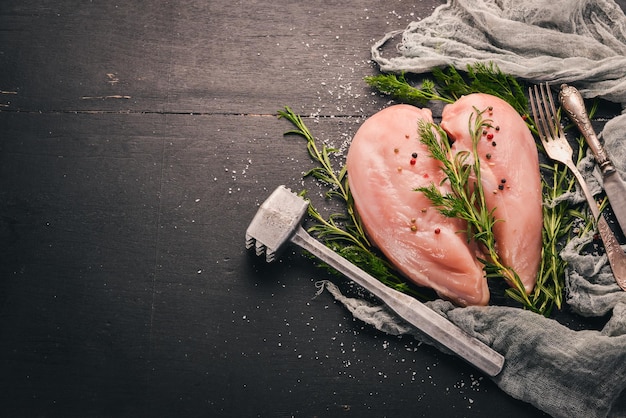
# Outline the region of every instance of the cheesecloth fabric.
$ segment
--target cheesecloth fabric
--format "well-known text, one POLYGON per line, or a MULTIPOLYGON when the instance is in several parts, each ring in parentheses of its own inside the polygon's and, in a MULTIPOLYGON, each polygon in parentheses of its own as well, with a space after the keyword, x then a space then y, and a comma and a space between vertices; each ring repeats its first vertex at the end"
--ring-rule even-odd
MULTIPOLYGON (((464 71, 468 64, 494 62, 504 72, 529 81, 547 81, 553 84, 567 83, 576 86, 586 98, 598 97, 626 105, 626 17, 618 5, 611 0, 450 0, 424 19, 410 24, 405 30, 388 33, 372 46, 372 57, 383 72, 402 72, 427 73, 434 67, 452 66, 464 71), (390 54, 383 46, 400 37, 395 51, 390 54)), ((527 402, 555 417, 626 417, 626 293, 617 286, 604 256, 581 253, 580 248, 594 238, 590 235, 570 242, 561 255, 569 263, 566 278, 566 301, 574 312, 584 316, 610 316, 603 330, 574 331, 551 319, 520 309, 501 306, 459 308, 446 301, 438 300, 429 303, 430 307, 505 356, 504 370, 492 380, 504 391, 513 397, 527 402)), ((427 338, 382 307, 362 299, 345 297, 330 281, 319 284, 326 289, 356 317, 390 334, 411 334, 420 340, 431 343, 427 338)), ((620 173, 626 179, 626 113, 605 123, 601 136, 620 173)), ((601 191, 602 181, 592 157, 588 156, 580 163, 584 173, 595 192, 601 191)), ((580 202, 583 196, 572 194, 569 199, 580 202)))

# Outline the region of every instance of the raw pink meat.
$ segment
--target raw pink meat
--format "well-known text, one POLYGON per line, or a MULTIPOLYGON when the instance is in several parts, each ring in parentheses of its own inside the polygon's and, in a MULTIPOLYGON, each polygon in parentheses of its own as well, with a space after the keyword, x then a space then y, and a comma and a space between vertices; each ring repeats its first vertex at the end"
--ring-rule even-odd
POLYGON ((431 287, 442 297, 463 305, 486 305, 489 300, 489 292, 482 267, 476 258, 477 249, 472 243, 468 244, 466 235, 459 232, 465 228, 464 223, 457 219, 446 218, 437 211, 423 194, 413 190, 418 187, 441 183, 442 175, 438 163, 430 157, 428 151, 418 138, 418 120, 433 122, 430 109, 421 109, 407 105, 395 105, 378 112, 363 123, 354 137, 347 156, 347 165, 350 188, 354 197, 355 205, 370 239, 404 275, 419 285, 431 287))
POLYGON ((475 119, 477 111, 484 111, 482 119, 489 119, 492 126, 481 133, 482 137, 479 143, 478 150, 481 162, 481 175, 488 208, 495 208, 494 217, 502 221, 495 223, 494 232, 496 240, 496 249, 504 265, 513 268, 518 274, 529 293, 534 287, 541 259, 542 243, 542 227, 543 223, 541 183, 537 149, 533 137, 522 118, 507 102, 491 95, 483 94, 472 94, 461 98, 454 103, 444 107, 441 126, 454 142, 452 146, 453 153, 462 150, 472 151, 472 143, 468 123, 470 116, 475 119))
MULTIPOLYGON (((443 217, 416 188, 436 184, 445 193, 449 191, 447 182, 442 185, 443 176, 439 164, 432 158, 418 136, 418 121, 432 122, 431 110, 405 105, 396 105, 382 110, 364 122, 353 138, 347 158, 349 181, 356 207, 370 239, 400 271, 416 284, 433 288, 440 296, 461 305, 486 305, 489 300, 489 292, 481 263, 476 258, 484 256, 462 231, 466 229, 464 221, 443 217)), ((490 124, 481 135, 478 151, 481 162, 481 176, 487 204, 499 221, 495 224, 496 248, 503 264, 514 269, 520 277, 528 293, 534 287, 541 259, 542 241, 542 207, 541 184, 537 151, 534 140, 525 123, 513 108, 501 99, 485 94, 472 94, 444 108, 441 125, 453 142, 452 152, 471 151, 470 117, 475 120, 478 111, 484 111, 483 116, 490 124)))

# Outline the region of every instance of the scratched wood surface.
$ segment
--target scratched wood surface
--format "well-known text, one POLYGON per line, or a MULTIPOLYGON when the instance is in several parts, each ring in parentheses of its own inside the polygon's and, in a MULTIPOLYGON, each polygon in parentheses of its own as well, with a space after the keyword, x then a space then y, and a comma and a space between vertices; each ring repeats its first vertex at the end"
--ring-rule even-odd
POLYGON ((328 277, 297 252, 289 252, 275 265, 267 266, 244 250, 244 232, 258 205, 279 183, 302 189, 301 174, 310 164, 303 141, 282 135, 290 126, 274 116, 285 104, 307 117, 306 122, 320 139, 344 147, 363 119, 388 104, 387 99, 372 94, 361 79, 378 71, 369 60, 369 46, 386 32, 404 28, 408 22, 428 16, 444 0, 338 1, 137 1, 129 2, 4 0, 0 6, 0 403, 0 416, 207 416, 486 417, 490 416, 535 417, 541 412, 504 394, 492 382, 462 362, 410 339, 385 336, 354 319, 326 293, 315 298, 315 281, 328 277))

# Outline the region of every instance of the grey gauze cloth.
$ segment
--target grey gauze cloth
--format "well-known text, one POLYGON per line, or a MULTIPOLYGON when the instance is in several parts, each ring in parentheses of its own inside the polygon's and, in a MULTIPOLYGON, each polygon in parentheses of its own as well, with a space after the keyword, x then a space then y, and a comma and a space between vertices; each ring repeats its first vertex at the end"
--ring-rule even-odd
MULTIPOLYGON (((494 62, 503 71, 524 80, 547 81, 553 84, 568 83, 577 87, 586 98, 599 97, 626 105, 626 16, 612 0, 449 0, 447 4, 438 7, 430 17, 412 23, 403 31, 388 33, 372 47, 372 55, 382 71, 425 73, 436 67, 452 66, 464 71, 468 64, 494 62), (401 40, 392 58, 382 52, 383 45, 401 35, 401 40)), ((591 235, 570 242, 561 255, 569 264, 566 278, 567 302, 574 311, 585 316, 611 315, 602 331, 573 331, 555 321, 521 309, 499 306, 459 308, 439 299, 428 305, 505 356, 504 370, 493 379, 500 388, 513 397, 530 403, 555 417, 626 417, 626 293, 617 286, 604 256, 580 253, 581 247, 592 239, 591 235)), ((319 285, 327 289, 357 317, 390 334, 410 333, 423 341, 430 341, 383 308, 360 299, 348 298, 328 281, 319 285)), ((604 125, 602 137, 622 176, 626 175, 626 115, 622 114, 604 125)), ((597 193, 603 185, 592 157, 588 156, 581 162, 581 168, 597 193)), ((574 194, 565 198, 579 201, 583 198, 574 194)))

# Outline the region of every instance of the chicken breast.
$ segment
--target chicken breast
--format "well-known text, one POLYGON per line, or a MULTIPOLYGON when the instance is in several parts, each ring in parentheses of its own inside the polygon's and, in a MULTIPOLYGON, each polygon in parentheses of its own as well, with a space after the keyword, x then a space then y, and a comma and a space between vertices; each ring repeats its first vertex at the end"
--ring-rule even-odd
POLYGON ((489 300, 489 292, 482 266, 476 259, 477 249, 461 231, 465 229, 464 221, 443 217, 423 194, 414 189, 432 184, 440 185, 442 174, 438 163, 430 157, 427 150, 418 137, 418 124, 420 120, 432 122, 431 110, 405 105, 395 105, 382 110, 366 120, 355 134, 347 156, 348 178, 356 208, 370 239, 400 271, 416 284, 433 288, 440 296, 461 305, 486 305, 489 300))
POLYGON ((477 149, 481 163, 481 175, 488 208, 495 209, 494 216, 499 220, 494 227, 497 251, 503 264, 515 270, 524 284, 527 294, 534 288, 541 260, 543 215, 542 210, 542 192, 537 149, 532 135, 520 115, 505 101, 487 94, 472 94, 463 97, 452 104, 445 106, 442 115, 441 126, 453 141, 452 152, 472 151, 472 139, 468 123, 471 116, 474 121, 478 112, 483 112, 482 117, 490 126, 479 132, 481 138, 477 149))

